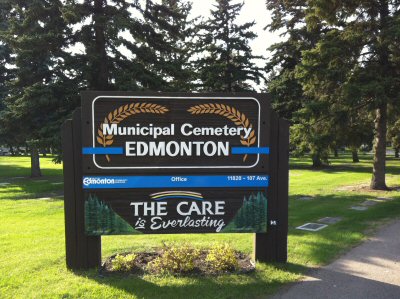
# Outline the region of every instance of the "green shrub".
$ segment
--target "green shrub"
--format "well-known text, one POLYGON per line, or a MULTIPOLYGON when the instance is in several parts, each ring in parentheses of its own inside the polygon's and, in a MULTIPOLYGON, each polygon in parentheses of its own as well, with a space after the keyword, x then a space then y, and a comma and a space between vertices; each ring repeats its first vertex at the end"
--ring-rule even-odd
POLYGON ((132 270, 135 266, 137 255, 133 253, 131 254, 123 255, 117 254, 113 260, 112 263, 112 270, 115 271, 128 271, 132 270))
POLYGON ((184 273, 193 270, 195 266, 194 262, 199 256, 200 252, 194 248, 187 244, 174 244, 168 246, 164 244, 164 248, 161 255, 148 264, 148 271, 155 273, 184 273))
POLYGON ((207 255, 205 260, 209 267, 212 271, 217 272, 232 270, 236 269, 238 266, 238 261, 236 257, 234 249, 230 245, 226 243, 217 244, 212 247, 209 251, 207 255))

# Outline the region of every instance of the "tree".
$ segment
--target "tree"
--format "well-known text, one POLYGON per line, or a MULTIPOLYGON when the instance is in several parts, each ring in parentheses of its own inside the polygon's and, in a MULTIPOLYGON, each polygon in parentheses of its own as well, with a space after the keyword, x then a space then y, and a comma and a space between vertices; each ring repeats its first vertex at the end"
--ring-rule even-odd
MULTIPOLYGON (((9 65, 13 63, 11 55, 12 53, 10 48, 4 40, 0 36, 0 97, 0 110, 4 109, 3 99, 8 95, 8 89, 7 82, 11 80, 13 76, 12 71, 7 65, 9 65)), ((9 26, 8 18, 8 14, 11 9, 10 3, 6 3, 0 2, 0 31, 3 32, 7 30, 9 26)))
POLYGON ((305 95, 302 84, 296 74, 296 68, 301 62, 303 52, 314 47, 323 33, 321 27, 316 27, 311 30, 305 24, 306 11, 308 6, 307 1, 266 0, 267 9, 272 13, 272 21, 267 27, 272 33, 283 29, 286 40, 275 44, 270 47, 271 57, 266 65, 267 77, 267 90, 271 96, 273 107, 281 117, 288 119, 291 123, 291 148, 294 153, 299 155, 310 153, 314 167, 319 167, 328 163, 329 147, 336 149, 335 143, 336 129, 331 119, 321 119, 322 114, 329 113, 329 106, 323 105, 318 105, 312 95, 305 95))
POLYGON ((351 150, 353 163, 359 163, 358 150, 363 145, 371 145, 373 138, 373 119, 371 115, 366 108, 361 108, 363 109, 358 109, 352 113, 343 113, 343 121, 340 122, 340 131, 339 135, 341 139, 340 139, 343 145, 349 146, 350 150, 351 150))
POLYGON ((242 25, 237 24, 236 19, 239 14, 243 4, 232 4, 232 0, 218 0, 211 13, 211 17, 200 27, 202 30, 201 39, 198 44, 199 51, 201 51, 200 58, 196 61, 196 65, 201 82, 200 85, 200 90, 213 91, 225 91, 229 92, 238 91, 249 91, 253 90, 250 81, 259 84, 263 76, 260 68, 256 66, 254 60, 262 58, 253 55, 248 42, 257 36, 250 30, 255 22, 249 22, 242 25))
POLYGON ((338 2, 309 1, 306 19, 309 27, 323 26, 329 30, 312 50, 303 52, 303 59, 298 74, 306 93, 312 95, 318 99, 331 105, 333 112, 343 110, 339 107, 350 107, 355 110, 367 107, 369 111, 375 111, 374 157, 373 172, 370 187, 374 189, 387 189, 385 178, 386 140, 387 126, 387 110, 388 104, 397 102, 400 93, 396 86, 399 79, 398 62, 395 52, 398 46, 398 15, 399 1, 380 0, 372 1, 353 1, 338 2))
POLYGON ((287 40, 273 44, 268 50, 272 53, 266 65, 267 76, 267 90, 271 97, 273 109, 282 117, 296 123, 295 116, 296 112, 304 107, 304 102, 307 102, 307 97, 303 92, 302 85, 296 77, 295 72, 296 66, 301 62, 302 56, 302 52, 313 48, 319 38, 320 34, 318 30, 309 31, 305 25, 305 13, 307 6, 306 1, 271 0, 266 2, 267 9, 271 12, 272 18, 271 22, 266 28, 275 33, 282 29, 287 40))
POLYGON ((181 47, 190 32, 188 16, 191 6, 181 1, 162 1, 162 4, 155 4, 152 0, 140 1, 110 0, 87 0, 82 1, 68 0, 64 10, 64 15, 70 25, 78 28, 73 35, 73 40, 76 45, 84 45, 84 53, 74 53, 76 71, 82 78, 81 88, 86 88, 94 90, 165 90, 188 88, 185 85, 191 77, 187 72, 188 49, 181 47), (89 18, 93 22, 86 22, 89 18))
POLYGON ((399 158, 400 148, 400 120, 398 120, 391 126, 390 126, 388 131, 389 137, 391 141, 394 152, 394 154, 395 158, 399 158))
POLYGON ((190 19, 189 16, 192 8, 192 4, 186 1, 174 0, 162 0, 160 4, 148 4, 148 8, 143 11, 144 18, 147 24, 162 38, 163 42, 155 49, 157 53, 157 62, 154 66, 154 71, 162 74, 164 80, 167 84, 163 88, 164 91, 188 91, 193 89, 193 82, 195 79, 195 74, 191 59, 195 51, 195 38, 198 32, 198 18, 190 19))
POLYGON ((390 140, 394 151, 395 158, 399 158, 400 146, 400 108, 397 104, 397 106, 390 105, 388 111, 389 109, 388 118, 388 140, 390 140))
POLYGON ((108 90, 112 89, 113 74, 116 72, 117 62, 123 57, 117 48, 123 43, 120 39, 119 35, 120 31, 129 29, 130 12, 128 12, 129 4, 125 1, 86 0, 82 1, 68 0, 63 8, 63 15, 69 25, 77 28, 72 35, 72 46, 82 45, 84 48, 84 52, 74 54, 75 63, 73 66, 77 75, 81 78, 80 88, 84 89, 101 90, 108 90))
MULTIPOLYGON (((2 37, 0 35, 0 120, 5 119, 4 111, 6 108, 5 99, 9 92, 8 82, 13 78, 13 73, 9 66, 13 64, 12 53, 10 48, 2 37)), ((11 9, 11 4, 7 2, 0 2, 0 31, 3 32, 8 30, 9 24, 8 19, 8 15, 11 9)), ((12 150, 13 140, 13 136, 7 128, 3 124, 0 128, 0 144, 8 145, 12 150)))
POLYGON ((155 1, 95 0, 58 0, 54 1, 38 0, 11 0, 0 4, 0 72, 0 96, 7 94, 6 99, 0 98, 0 116, 2 123, 0 130, 0 137, 11 145, 26 146, 29 142, 32 155, 32 163, 36 168, 31 175, 39 175, 38 150, 51 147, 53 151, 60 148, 59 128, 63 122, 79 104, 79 90, 85 89, 108 90, 189 90, 193 79, 193 71, 190 67, 189 59, 192 46, 191 40, 195 33, 193 20, 189 20, 191 5, 184 1, 166 0, 157 5, 155 1), (71 49, 75 49, 71 55, 71 49))
POLYGON ((2 120, 4 124, 4 128, 18 137, 18 142, 30 143, 32 167, 31 172, 32 177, 41 176, 38 151, 41 146, 47 146, 54 138, 54 134, 47 134, 53 129, 52 124, 61 122, 62 116, 65 112, 65 107, 69 105, 69 100, 66 94, 66 87, 64 83, 67 79, 64 74, 63 65, 68 56, 63 50, 66 45, 67 28, 61 14, 62 2, 57 0, 49 2, 44 0, 9 0, 10 9, 7 14, 9 26, 2 28, 1 35, 2 41, 5 42, 15 56, 14 78, 8 81, 9 88, 9 94, 4 101, 6 106, 2 114, 2 120))

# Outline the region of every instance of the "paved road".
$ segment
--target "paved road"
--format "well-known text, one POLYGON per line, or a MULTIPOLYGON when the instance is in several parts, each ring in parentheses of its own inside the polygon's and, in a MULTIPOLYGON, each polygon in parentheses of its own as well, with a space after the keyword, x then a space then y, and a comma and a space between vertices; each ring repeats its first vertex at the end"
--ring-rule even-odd
POLYGON ((331 299, 400 299, 400 220, 397 220, 380 230, 376 235, 331 264, 322 268, 313 271, 302 281, 280 292, 271 298, 276 299, 312 299, 316 298, 331 299))

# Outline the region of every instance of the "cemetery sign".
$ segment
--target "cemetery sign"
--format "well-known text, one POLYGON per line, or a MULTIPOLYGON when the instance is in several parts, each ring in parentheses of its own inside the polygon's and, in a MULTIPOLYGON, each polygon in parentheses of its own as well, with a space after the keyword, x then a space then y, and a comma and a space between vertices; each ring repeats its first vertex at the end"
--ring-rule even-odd
MULTIPOLYGON (((76 112, 72 122, 64 124, 63 133, 64 165, 66 200, 71 192, 74 209, 66 201, 67 264, 69 232, 82 235, 82 240, 98 249, 101 235, 115 234, 211 233, 248 232, 257 233, 259 244, 268 242, 268 236, 277 235, 278 219, 284 233, 287 227, 287 168, 287 124, 276 117, 265 94, 194 94, 91 92, 83 92, 82 97, 82 109, 76 112), (286 210, 280 216, 278 210, 279 174, 285 182, 281 183, 281 200, 286 210), (68 225, 71 216, 75 218, 74 224, 68 225)), ((80 244, 71 244, 75 249, 80 244)), ((86 259, 87 266, 92 263, 86 259)), ((257 256, 262 259, 263 253, 257 256)))

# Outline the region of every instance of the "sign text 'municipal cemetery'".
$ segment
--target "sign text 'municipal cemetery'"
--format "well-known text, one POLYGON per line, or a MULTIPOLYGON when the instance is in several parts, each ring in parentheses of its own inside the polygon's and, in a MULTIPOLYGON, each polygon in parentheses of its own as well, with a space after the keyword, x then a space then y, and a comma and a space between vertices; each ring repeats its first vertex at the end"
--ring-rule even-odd
POLYGON ((229 156, 229 142, 213 141, 177 141, 184 136, 243 136, 244 139, 248 139, 252 129, 241 127, 229 127, 227 126, 214 128, 212 127, 195 127, 189 123, 184 123, 176 134, 175 124, 165 127, 157 127, 152 124, 144 127, 137 123, 135 127, 118 126, 117 124, 103 124, 103 135, 124 136, 149 136, 155 139, 162 136, 175 136, 175 140, 167 141, 150 141, 146 142, 142 141, 127 141, 125 144, 125 150, 126 156, 163 156, 167 155, 171 157, 178 156, 203 156, 201 155, 209 156, 220 155, 229 156))

